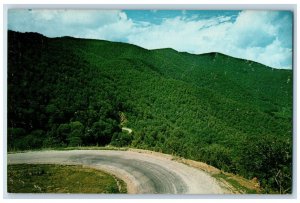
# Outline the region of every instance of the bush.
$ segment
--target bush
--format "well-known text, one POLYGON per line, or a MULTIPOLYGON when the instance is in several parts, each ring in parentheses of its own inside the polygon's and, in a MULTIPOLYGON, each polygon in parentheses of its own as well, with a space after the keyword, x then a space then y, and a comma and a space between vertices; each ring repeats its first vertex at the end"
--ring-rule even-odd
POLYGON ((269 190, 273 190, 277 191, 281 193, 287 193, 291 192, 292 163, 292 157, 291 140, 285 139, 267 134, 262 136, 262 138, 258 138, 254 137, 246 139, 241 148, 239 166, 239 173, 249 178, 257 177, 261 182, 263 187, 269 190))
POLYGON ((67 137, 68 145, 71 146, 78 146, 82 144, 82 139, 84 131, 84 127, 82 123, 78 121, 74 121, 76 122, 72 122, 69 124, 70 130, 70 132, 67 137))
POLYGON ((125 132, 122 132, 118 133, 114 133, 113 137, 112 138, 111 144, 118 147, 128 146, 132 143, 133 137, 132 133, 130 134, 125 132))
POLYGON ((8 149, 12 149, 12 148, 16 147, 15 144, 16 140, 20 139, 25 136, 26 132, 23 128, 8 128, 7 132, 8 144, 8 149))
POLYGON ((232 166, 232 161, 230 157, 231 157, 231 151, 227 148, 218 144, 212 144, 200 150, 200 158, 209 164, 221 169, 225 171, 230 171, 230 167, 232 166))
POLYGON ((41 130, 36 130, 34 131, 33 131, 28 135, 24 137, 16 139, 15 142, 14 146, 18 149, 22 150, 35 149, 43 147, 43 142, 45 138, 45 132, 41 130))

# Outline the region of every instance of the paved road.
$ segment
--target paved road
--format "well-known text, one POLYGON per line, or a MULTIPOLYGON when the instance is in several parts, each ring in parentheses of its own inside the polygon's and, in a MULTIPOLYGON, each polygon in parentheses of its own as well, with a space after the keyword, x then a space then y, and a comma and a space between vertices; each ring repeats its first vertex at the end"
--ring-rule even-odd
POLYGON ((132 129, 126 127, 122 127, 122 130, 124 130, 128 132, 130 135, 132 133, 132 129))
POLYGON ((73 150, 69 151, 45 151, 8 154, 8 164, 25 163, 39 163, 70 164, 78 164, 107 171, 122 179, 127 183, 128 193, 139 194, 153 194, 157 193, 166 194, 223 194, 228 192, 219 186, 218 182, 213 178, 204 172, 199 170, 177 162, 162 156, 162 157, 156 155, 140 153, 131 151, 97 150, 73 150))

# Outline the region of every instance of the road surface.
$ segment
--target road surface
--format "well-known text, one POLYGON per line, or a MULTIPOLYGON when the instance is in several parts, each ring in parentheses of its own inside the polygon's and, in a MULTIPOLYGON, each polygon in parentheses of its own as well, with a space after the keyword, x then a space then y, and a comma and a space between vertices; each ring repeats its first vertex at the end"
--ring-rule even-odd
POLYGON ((126 127, 122 127, 122 130, 124 130, 128 132, 130 135, 132 133, 132 129, 126 127))
POLYGON ((93 168, 100 169, 115 175, 123 180, 127 183, 127 187, 128 193, 135 194, 154 194, 158 193, 163 194, 224 194, 229 192, 221 187, 217 181, 208 174, 195 168, 177 162, 162 156, 155 155, 130 151, 98 150, 71 150, 69 151, 44 151, 8 154, 8 164, 29 163, 35 164, 39 163, 46 164, 67 164, 71 165, 76 164, 82 165, 93 168))

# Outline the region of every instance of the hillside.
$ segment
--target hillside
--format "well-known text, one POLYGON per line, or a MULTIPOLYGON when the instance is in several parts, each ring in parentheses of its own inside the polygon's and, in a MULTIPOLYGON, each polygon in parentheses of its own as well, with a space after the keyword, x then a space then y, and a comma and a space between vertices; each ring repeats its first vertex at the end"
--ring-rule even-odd
POLYGON ((85 145, 103 145, 128 146, 159 151, 205 162, 223 170, 239 174, 247 178, 257 177, 266 192, 291 193, 292 145, 292 91, 293 77, 291 70, 278 70, 250 61, 235 58, 218 53, 211 53, 199 55, 178 52, 171 49, 148 50, 129 44, 97 40, 77 39, 69 37, 55 38, 48 38, 36 33, 20 33, 8 31, 8 150, 85 145), (122 126, 134 130, 131 134, 121 131, 122 126))

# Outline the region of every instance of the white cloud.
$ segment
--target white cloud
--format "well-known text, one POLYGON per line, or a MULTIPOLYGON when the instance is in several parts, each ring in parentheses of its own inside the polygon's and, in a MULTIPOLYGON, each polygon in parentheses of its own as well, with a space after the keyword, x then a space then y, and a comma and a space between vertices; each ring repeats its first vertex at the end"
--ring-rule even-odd
POLYGON ((132 43, 150 49, 170 47, 180 51, 185 51, 198 54, 209 52, 221 52, 232 56, 256 61, 272 67, 281 68, 291 68, 292 62, 291 37, 285 31, 291 28, 291 22, 285 18, 280 18, 278 12, 248 11, 244 11, 239 14, 234 22, 231 16, 221 16, 208 19, 200 19, 195 15, 189 16, 185 10, 182 16, 178 17, 163 19, 160 24, 156 24, 149 22, 136 21, 127 17, 126 12, 110 10, 105 11, 93 10, 34 10, 30 11, 24 10, 9 10, 9 28, 15 30, 24 32, 28 31, 39 32, 50 37, 70 35, 75 37, 101 39, 116 41, 122 41, 132 43))
POLYGON ((114 41, 115 40, 122 41, 126 36, 130 34, 131 30, 131 28, 132 30, 134 25, 133 22, 131 20, 127 20, 127 18, 123 18, 124 16, 122 18, 122 19, 113 23, 104 25, 94 30, 89 30, 89 34, 85 34, 84 36, 85 38, 102 39, 110 40, 114 41))
POLYGON ((176 17, 177 18, 164 20, 160 25, 151 25, 146 28, 142 29, 137 29, 128 36, 128 42, 136 44, 142 46, 149 49, 169 47, 173 48, 180 51, 187 51, 193 53, 206 52, 210 52, 207 48, 212 46, 215 42, 210 39, 217 39, 223 35, 223 32, 218 32, 218 30, 223 31, 223 28, 228 25, 224 24, 214 27, 219 23, 218 19, 202 20, 197 21, 193 21, 185 20, 184 18, 176 17), (207 45, 212 44, 211 46, 207 45))
POLYGON ((29 11, 27 10, 9 10, 9 20, 8 27, 11 29, 20 31, 25 32, 39 32, 45 35, 50 37, 61 36, 67 36, 65 35, 80 37, 85 37, 86 33, 88 33, 93 30, 99 30, 99 28, 112 25, 127 20, 127 16, 124 12, 113 10, 63 10, 38 9, 29 11))
POLYGON ((221 52, 232 56, 256 61, 275 68, 292 68, 292 49, 283 46, 284 42, 279 40, 280 30, 281 25, 276 22, 278 13, 274 12, 246 11, 242 11, 235 21, 231 22, 230 16, 222 16, 215 18, 203 20, 198 20, 178 17, 171 19, 164 20, 160 25, 150 25, 145 29, 137 29, 128 36, 128 42, 136 44, 149 49, 170 47, 180 51, 186 51, 198 54, 210 52, 221 52))

